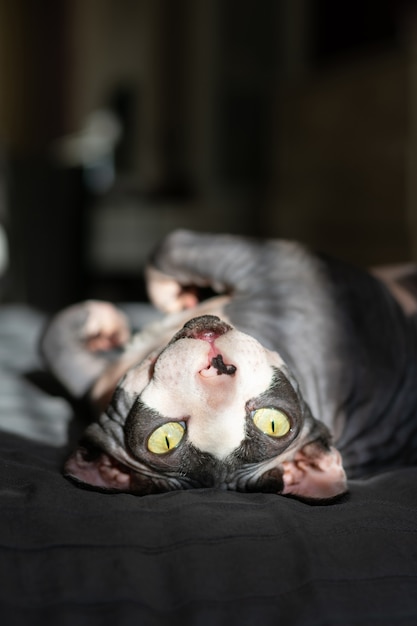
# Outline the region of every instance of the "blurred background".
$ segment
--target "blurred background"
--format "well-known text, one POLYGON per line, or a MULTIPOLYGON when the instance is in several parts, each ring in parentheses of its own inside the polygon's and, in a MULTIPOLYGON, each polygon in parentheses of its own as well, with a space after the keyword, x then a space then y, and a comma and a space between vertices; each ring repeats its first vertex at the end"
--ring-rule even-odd
POLYGON ((165 233, 176 227, 300 239, 312 247, 363 266, 417 260, 417 12, 413 1, 396 0, 17 0, 0 0, 0 300, 26 303, 49 312, 86 297, 127 301, 146 298, 141 273, 150 250, 165 233))

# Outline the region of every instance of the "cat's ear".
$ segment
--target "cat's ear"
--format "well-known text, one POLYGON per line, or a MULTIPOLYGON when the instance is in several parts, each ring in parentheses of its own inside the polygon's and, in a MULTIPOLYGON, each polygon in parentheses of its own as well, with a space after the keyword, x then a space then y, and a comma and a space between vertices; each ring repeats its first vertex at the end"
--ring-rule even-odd
POLYGON ((295 453, 293 459, 282 462, 284 488, 281 493, 316 499, 329 499, 345 493, 347 489, 347 481, 340 453, 333 447, 326 447, 319 443, 315 442, 306 445, 295 453))
POLYGON ((165 479, 148 470, 142 472, 133 470, 109 454, 87 440, 83 440, 66 462, 64 468, 64 475, 75 482, 78 486, 100 491, 132 493, 136 495, 146 495, 181 488, 177 483, 173 485, 165 479))
POLYGON ((69 458, 66 463, 64 469, 64 475, 74 480, 81 485, 89 486, 95 488, 106 490, 127 492, 131 491, 131 473, 128 468, 124 466, 109 455, 96 448, 91 448, 80 445, 69 458))

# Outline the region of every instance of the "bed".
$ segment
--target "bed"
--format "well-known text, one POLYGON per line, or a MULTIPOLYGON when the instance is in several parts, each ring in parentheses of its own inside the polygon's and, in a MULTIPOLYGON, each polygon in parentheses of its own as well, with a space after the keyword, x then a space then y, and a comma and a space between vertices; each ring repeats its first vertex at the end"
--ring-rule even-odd
MULTIPOLYGON (((42 368, 36 346, 45 321, 44 315, 27 307, 11 305, 0 307, 0 623, 6 626, 60 624, 125 626, 174 624, 203 626, 224 625, 342 625, 363 624, 416 625, 417 617, 417 468, 412 467, 350 483, 350 493, 330 506, 313 506, 294 499, 266 494, 245 494, 211 489, 183 491, 140 497, 124 494, 105 494, 77 487, 62 476, 60 469, 70 447, 84 425, 85 414, 63 397, 42 368)), ((129 307, 129 314, 143 321, 150 312, 146 307, 129 307)))

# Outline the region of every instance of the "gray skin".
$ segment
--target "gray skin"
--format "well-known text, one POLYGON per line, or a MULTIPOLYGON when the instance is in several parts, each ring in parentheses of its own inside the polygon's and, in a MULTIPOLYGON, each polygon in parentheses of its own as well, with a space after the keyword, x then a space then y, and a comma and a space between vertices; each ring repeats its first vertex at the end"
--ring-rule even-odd
MULTIPOLYGON (((300 244, 278 240, 256 240, 235 236, 176 231, 163 240, 151 258, 148 273, 149 294, 153 303, 168 315, 132 338, 126 317, 110 304, 91 301, 76 305, 58 314, 50 323, 43 338, 42 351, 51 370, 75 397, 87 395, 98 414, 66 465, 65 473, 75 480, 99 489, 145 494, 177 489, 204 487, 289 494, 306 498, 330 499, 347 491, 346 476, 355 478, 417 461, 417 389, 416 381, 417 343, 414 300, 409 289, 403 287, 403 278, 385 281, 336 261, 313 255, 300 244), (149 450, 150 435, 161 425, 178 422, 185 431, 179 444, 160 455, 149 450), (260 431, 253 418, 260 408, 276 408, 289 418, 289 431, 278 437, 260 431), (195 289, 207 286, 220 295, 200 304, 195 289), (411 302, 406 312, 397 300, 411 302)), ((414 268, 406 268, 407 281, 414 281, 414 268)))

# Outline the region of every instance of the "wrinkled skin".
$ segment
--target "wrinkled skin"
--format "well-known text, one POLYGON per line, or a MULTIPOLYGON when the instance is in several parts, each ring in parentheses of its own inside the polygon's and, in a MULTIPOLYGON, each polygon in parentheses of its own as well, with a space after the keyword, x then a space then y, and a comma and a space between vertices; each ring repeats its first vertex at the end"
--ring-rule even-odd
MULTIPOLYGON (((388 286, 366 273, 313 256, 300 245, 284 241, 258 241, 224 235, 205 235, 179 230, 166 238, 152 256, 147 273, 149 297, 166 316, 132 337, 127 317, 110 303, 88 301, 60 312, 50 323, 43 338, 42 351, 51 370, 74 396, 87 396, 98 414, 66 465, 65 473, 79 482, 101 489, 147 494, 176 489, 206 487, 290 494, 306 498, 330 499, 347 491, 346 475, 359 476, 400 464, 405 457, 415 463, 417 395, 414 389, 416 333, 413 294, 389 273, 388 286), (221 295, 199 303, 198 288, 208 286, 221 295), (392 426, 402 428, 402 437, 392 444, 392 426), (402 308, 397 302, 403 295, 407 306, 402 308)), ((407 268, 407 276, 413 276, 414 268, 407 268)))

